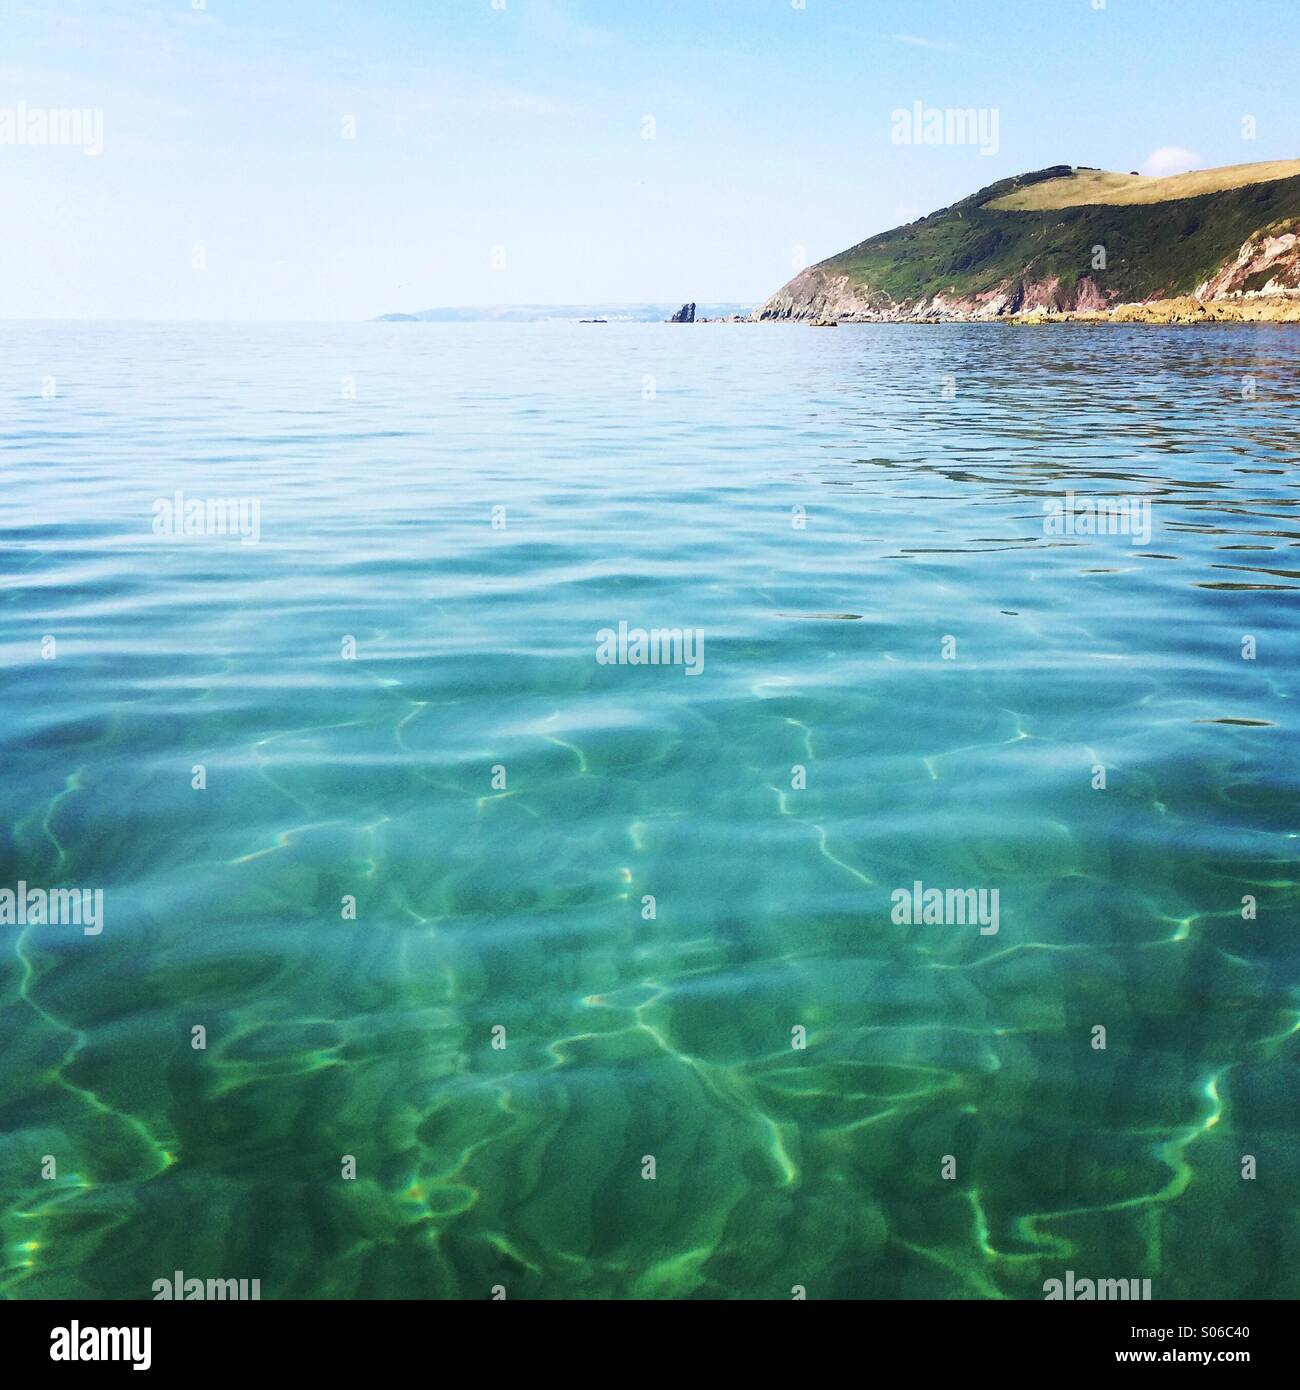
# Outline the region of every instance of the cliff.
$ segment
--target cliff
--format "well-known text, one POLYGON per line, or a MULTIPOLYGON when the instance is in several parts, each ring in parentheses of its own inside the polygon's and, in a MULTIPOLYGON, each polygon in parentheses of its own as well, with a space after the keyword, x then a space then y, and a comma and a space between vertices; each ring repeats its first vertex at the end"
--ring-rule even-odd
POLYGON ((1211 301, 1272 296, 1300 298, 1300 160, 1203 171, 1162 179, 1059 166, 1003 180, 911 224, 877 235, 800 273, 754 312, 757 319, 880 321, 999 318, 1014 315, 1099 314, 1118 305, 1187 297, 1211 301))

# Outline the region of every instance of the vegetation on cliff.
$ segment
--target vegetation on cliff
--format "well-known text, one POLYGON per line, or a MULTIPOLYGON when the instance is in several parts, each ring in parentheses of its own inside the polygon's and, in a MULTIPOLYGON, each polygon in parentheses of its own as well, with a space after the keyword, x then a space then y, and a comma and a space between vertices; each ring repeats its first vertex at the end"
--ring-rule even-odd
MULTIPOLYGON (((800 274, 759 309, 758 318, 919 317, 931 311, 992 317, 1042 306, 1050 310, 1097 310, 1113 304, 1189 295, 1221 272, 1253 237, 1291 237, 1300 227, 1300 161, 1208 171, 1166 179, 1151 179, 1057 166, 999 182, 915 222, 872 237, 800 274)), ((1271 281, 1263 271, 1246 290, 1258 290, 1271 281)), ((1273 273, 1288 274, 1289 260, 1273 273)))

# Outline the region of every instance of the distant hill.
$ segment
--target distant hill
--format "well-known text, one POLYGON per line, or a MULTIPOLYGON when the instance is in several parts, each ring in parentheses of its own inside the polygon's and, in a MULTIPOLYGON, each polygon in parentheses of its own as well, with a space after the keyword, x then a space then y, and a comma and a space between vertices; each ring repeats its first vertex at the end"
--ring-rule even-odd
MULTIPOLYGON (((682 301, 670 304, 606 305, 545 305, 453 307, 429 309, 409 314, 393 313, 382 315, 375 322, 438 322, 442 323, 574 321, 600 319, 610 322, 664 322, 680 309, 682 301)), ((697 305, 697 318, 716 318, 751 314, 753 301, 743 304, 721 303, 697 305)))
POLYGON ((1016 313, 1103 310, 1114 305, 1186 296, 1214 300, 1274 294, 1300 296, 1300 160, 1203 170, 1162 179, 1059 165, 1001 181, 917 221, 873 237, 800 273, 755 312, 756 319, 879 320, 934 318, 994 318, 1016 313))

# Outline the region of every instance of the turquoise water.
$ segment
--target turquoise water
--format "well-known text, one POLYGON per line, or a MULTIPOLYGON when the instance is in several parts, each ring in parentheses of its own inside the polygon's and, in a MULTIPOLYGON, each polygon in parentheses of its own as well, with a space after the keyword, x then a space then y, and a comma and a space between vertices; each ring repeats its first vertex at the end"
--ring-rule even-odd
POLYGON ((1154 1297, 1300 1296, 1297 882, 1298 329, 473 325, 229 326, 8 325, 0 341, 3 850, 0 884, 104 889, 103 932, 45 923, 0 927, 0 1212, 5 1296, 147 1298, 159 1277, 260 1278, 263 1297, 682 1297, 1039 1298, 1046 1278, 1151 1278, 1154 1297), (260 538, 154 536, 153 503, 176 493, 257 500, 260 538), (1150 503, 1151 537, 1045 534, 1044 505, 1072 491, 1150 503), (704 668, 598 663, 597 631, 620 625, 702 630, 704 668), (893 921, 891 893, 914 884, 999 892, 999 927, 893 921))

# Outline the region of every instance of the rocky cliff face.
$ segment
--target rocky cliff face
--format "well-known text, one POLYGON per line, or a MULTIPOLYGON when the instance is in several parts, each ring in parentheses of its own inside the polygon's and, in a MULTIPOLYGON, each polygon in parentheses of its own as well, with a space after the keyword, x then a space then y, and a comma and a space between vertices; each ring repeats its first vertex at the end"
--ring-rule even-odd
POLYGON ((847 274, 835 274, 819 266, 804 270, 754 312, 757 319, 884 319, 897 316, 898 306, 881 293, 872 291, 868 286, 854 283, 847 274))
POLYGON ((1012 190, 1047 186, 1065 166, 1005 180, 917 222, 874 237, 797 275, 753 313, 757 320, 848 321, 988 320, 1010 316, 1102 313, 1122 303, 1149 303, 1187 295, 1204 301, 1255 296, 1300 295, 1300 176, 1250 183, 1252 166, 1241 166, 1241 184, 1192 197, 1160 198, 1142 204, 1092 204, 1009 210, 995 205, 1012 190))
POLYGON ((761 320, 896 322, 946 319, 979 321, 1038 311, 1052 312, 1105 310, 1110 305, 1095 281, 1085 275, 1067 290, 1056 276, 1002 281, 989 290, 965 295, 953 291, 924 296, 911 301, 894 302, 889 296, 852 280, 847 274, 836 274, 815 266, 796 277, 761 306, 752 317, 761 320))
POLYGON ((1234 261, 1221 267, 1216 274, 1195 289, 1195 298, 1205 301, 1247 296, 1300 293, 1300 228, 1290 229, 1271 229, 1246 240, 1234 261))

